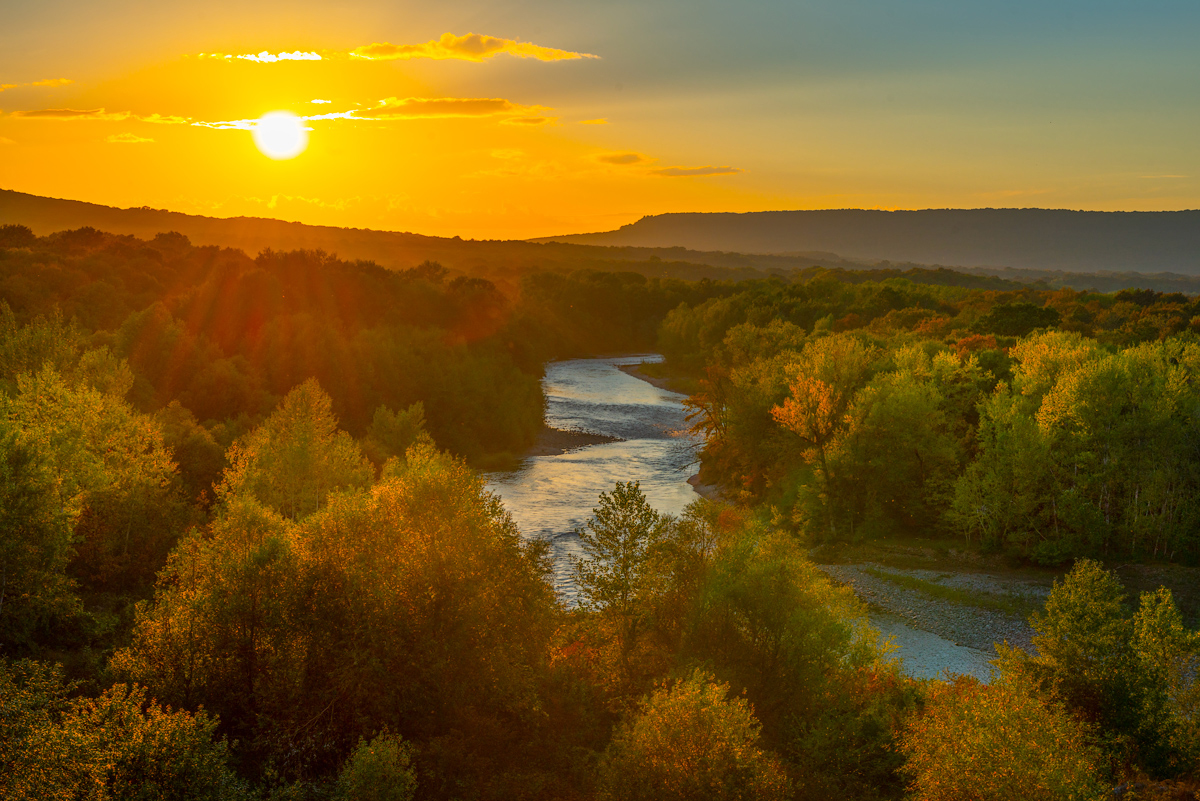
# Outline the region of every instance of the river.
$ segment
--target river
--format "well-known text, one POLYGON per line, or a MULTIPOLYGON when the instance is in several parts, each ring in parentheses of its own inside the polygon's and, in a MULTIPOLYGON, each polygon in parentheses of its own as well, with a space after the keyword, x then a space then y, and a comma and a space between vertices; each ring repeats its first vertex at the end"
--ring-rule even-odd
MULTIPOLYGON (((583 553, 575 531, 588 520, 601 492, 611 490, 616 481, 638 481, 650 504, 660 512, 676 516, 699 497, 687 480, 698 468, 696 453, 701 441, 687 432, 685 396, 655 386, 621 371, 619 367, 662 360, 657 354, 563 361, 547 363, 543 385, 547 400, 546 422, 551 428, 614 437, 620 440, 592 445, 558 454, 527 456, 516 470, 487 474, 487 489, 499 495, 524 536, 550 542, 556 590, 569 605, 576 603, 576 590, 572 576, 573 559, 583 553)), ((907 673, 920 677, 935 677, 947 669, 987 679, 987 655, 911 626, 895 616, 872 611, 871 622, 894 641, 907 673)))

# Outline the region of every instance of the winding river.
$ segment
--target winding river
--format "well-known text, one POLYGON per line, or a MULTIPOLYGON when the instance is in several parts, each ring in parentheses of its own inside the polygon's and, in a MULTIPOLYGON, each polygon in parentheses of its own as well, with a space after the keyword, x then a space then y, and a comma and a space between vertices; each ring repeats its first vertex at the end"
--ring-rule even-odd
MULTIPOLYGON (((638 481, 653 508, 674 516, 699 497, 687 480, 698 468, 696 453, 701 441, 687 433, 683 395, 659 388, 622 371, 619 367, 662 360, 660 356, 652 354, 548 363, 543 383, 547 401, 546 424, 552 428, 617 438, 553 455, 526 456, 517 470, 488 474, 488 489, 499 495, 525 537, 545 539, 551 543, 556 589, 569 605, 576 601, 576 589, 571 575, 573 558, 583 553, 575 531, 588 520, 601 492, 611 490, 616 481, 638 481)), ((872 623, 893 640, 909 674, 920 677, 935 677, 947 669, 987 679, 987 655, 914 628, 892 615, 871 613, 872 623)))

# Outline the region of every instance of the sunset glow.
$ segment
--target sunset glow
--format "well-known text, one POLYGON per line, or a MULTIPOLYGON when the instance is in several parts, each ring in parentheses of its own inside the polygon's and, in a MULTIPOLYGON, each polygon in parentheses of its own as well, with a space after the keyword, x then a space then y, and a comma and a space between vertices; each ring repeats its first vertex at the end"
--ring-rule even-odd
POLYGON ((219 0, 199 19, 167 4, 148 14, 62 15, 35 3, 14 10, 0 34, 0 188, 126 207, 144 205, 212 216, 268 216, 311 223, 481 238, 519 238, 612 229, 652 213, 833 208, 1039 207, 1108 210, 1156 210, 1200 207, 1200 156, 1194 145, 1200 109, 1193 101, 1200 17, 1196 5, 1157 1, 1141 12, 1096 9, 1079 3, 969 9, 941 1, 919 9, 873 0, 854 11, 833 2, 691 5, 672 0, 599 8, 572 3, 504 9, 489 4, 409 5, 357 0, 334 13, 320 3, 248 5, 219 0), (288 147, 245 146, 262 115, 282 109, 303 120, 310 141, 306 150, 292 127, 288 147))

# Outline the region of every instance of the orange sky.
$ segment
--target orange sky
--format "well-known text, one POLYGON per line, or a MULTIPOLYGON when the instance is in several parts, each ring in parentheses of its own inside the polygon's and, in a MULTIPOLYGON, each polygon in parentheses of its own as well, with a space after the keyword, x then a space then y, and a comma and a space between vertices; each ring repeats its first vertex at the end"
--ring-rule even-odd
POLYGON ((12 11, 0 43, 0 188, 121 206, 148 206, 219 216, 256 215, 318 223, 480 238, 512 238, 609 229, 657 212, 846 207, 887 208, 1026 206, 1108 209, 1166 209, 1200 207, 1195 93, 1197 13, 1185 4, 1151 2, 1136 20, 1080 3, 1098 20, 1086 24, 1039 19, 986 26, 954 5, 935 2, 896 17, 897 3, 749 3, 742 7, 668 1, 598 7, 582 3, 448 4, 437 10, 414 4, 214 3, 201 15, 134 0, 89 3, 52 0, 12 11), (309 118, 309 148, 294 159, 270 160, 256 149, 249 129, 260 115, 277 109, 309 118))

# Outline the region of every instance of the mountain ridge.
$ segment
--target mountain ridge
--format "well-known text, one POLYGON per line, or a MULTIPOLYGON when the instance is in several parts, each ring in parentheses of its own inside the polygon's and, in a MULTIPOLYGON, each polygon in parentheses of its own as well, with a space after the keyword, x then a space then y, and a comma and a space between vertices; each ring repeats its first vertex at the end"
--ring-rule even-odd
POLYGON ((851 209, 750 212, 678 212, 647 216, 613 231, 539 238, 531 241, 595 245, 655 247, 679 246, 694 249, 770 255, 829 252, 851 261, 885 260, 970 267, 1010 268, 1075 272, 1171 272, 1200 275, 1200 210, 1149 212, 1116 212, 1055 209, 932 209, 905 211, 851 209))

